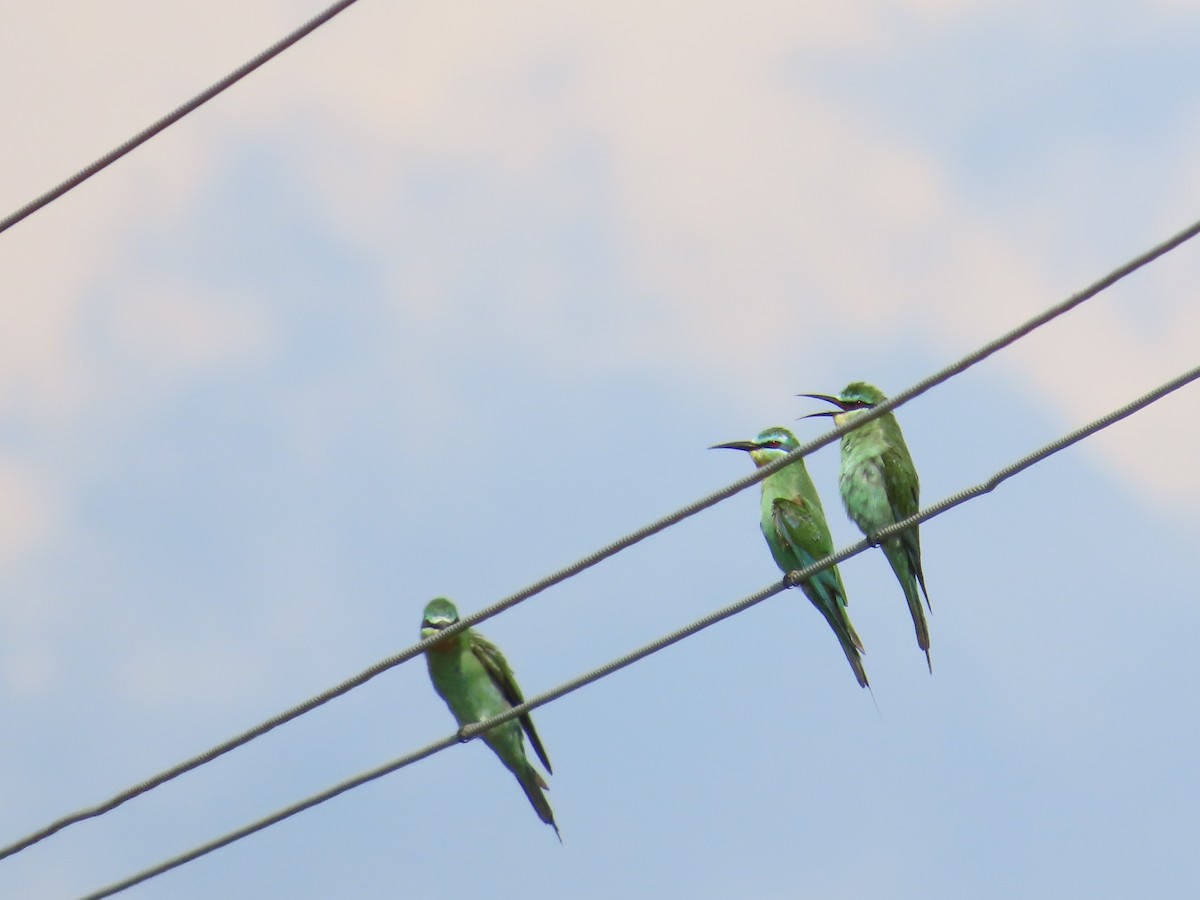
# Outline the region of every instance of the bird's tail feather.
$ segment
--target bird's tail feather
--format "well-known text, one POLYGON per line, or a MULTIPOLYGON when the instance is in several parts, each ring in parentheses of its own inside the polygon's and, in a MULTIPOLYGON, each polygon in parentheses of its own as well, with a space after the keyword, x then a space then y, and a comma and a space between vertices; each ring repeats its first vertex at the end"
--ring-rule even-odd
POLYGON ((928 606, 928 595, 925 589, 923 576, 920 572, 919 561, 915 563, 906 546, 897 539, 884 547, 885 555, 904 591, 919 646, 925 653, 929 670, 931 673, 930 640, 928 626, 918 590, 918 579, 920 582, 921 593, 925 593, 926 602, 928 606))
POLYGON ((554 818, 553 812, 543 792, 549 790, 549 786, 541 775, 532 765, 527 763, 525 768, 524 777, 517 777, 520 784, 535 811, 541 820, 553 828, 561 843, 561 836, 554 818))
POLYGON ((831 593, 823 592, 820 584, 802 585, 808 598, 823 616, 837 637, 861 687, 869 688, 869 684, 860 654, 864 651, 864 647, 851 622, 845 608, 845 601, 839 578, 837 584, 838 592, 831 593))
POLYGON ((862 650, 861 644, 851 625, 848 637, 838 632, 839 641, 861 687, 869 688, 869 683, 860 654, 862 650))
POLYGON ((907 553, 909 564, 916 577, 925 600, 925 605, 931 613, 932 609, 923 573, 921 562, 919 544, 916 530, 912 529, 913 539, 904 541, 904 547, 907 553))
POLYGON ((844 609, 839 607, 838 614, 826 614, 826 618, 835 633, 860 686, 869 689, 869 683, 861 657, 864 650, 863 645, 844 609))

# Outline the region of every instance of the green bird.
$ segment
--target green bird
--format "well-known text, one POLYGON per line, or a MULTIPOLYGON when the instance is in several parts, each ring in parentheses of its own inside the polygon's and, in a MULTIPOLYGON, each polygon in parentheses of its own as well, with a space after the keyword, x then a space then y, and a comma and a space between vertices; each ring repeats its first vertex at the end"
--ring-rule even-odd
MULTIPOLYGON (((426 649, 428 667, 433 687, 446 703, 461 727, 502 713, 524 701, 522 693, 504 656, 497 647, 472 629, 465 629, 426 649)), ((540 819, 553 827, 562 842, 550 805, 542 792, 549 789, 546 782, 526 757, 522 729, 548 773, 552 773, 552 768, 529 714, 527 713, 490 729, 482 735, 483 740, 515 776, 540 819)), ((422 638, 428 638, 459 621, 458 611, 450 600, 441 597, 431 600, 425 608, 421 631, 422 638)))
MULTIPOLYGON (((785 574, 808 566, 832 554, 833 544, 821 502, 803 460, 799 459, 761 481, 761 528, 775 562, 785 574)), ((801 584, 803 591, 832 628, 861 686, 868 687, 868 681, 861 658, 863 646, 848 616, 846 594, 840 574, 835 566, 830 566, 801 584)), ((762 467, 796 449, 800 444, 790 431, 780 426, 763 430, 753 441, 738 441, 716 445, 709 449, 734 449, 748 452, 756 466, 762 467)))
MULTIPOLYGON (((914 514, 919 510, 919 477, 895 416, 889 412, 842 436, 839 484, 842 501, 848 515, 866 537, 914 514)), ((913 621, 919 647, 924 651, 931 672, 929 631, 917 590, 918 582, 928 607, 929 603, 921 561, 918 527, 914 525, 882 544, 882 549, 904 592, 913 621)), ((839 395, 804 394, 799 395, 832 403, 839 409, 814 413, 807 417, 830 416, 838 427, 853 422, 861 413, 884 401, 886 397, 877 387, 863 382, 850 383, 839 395)))

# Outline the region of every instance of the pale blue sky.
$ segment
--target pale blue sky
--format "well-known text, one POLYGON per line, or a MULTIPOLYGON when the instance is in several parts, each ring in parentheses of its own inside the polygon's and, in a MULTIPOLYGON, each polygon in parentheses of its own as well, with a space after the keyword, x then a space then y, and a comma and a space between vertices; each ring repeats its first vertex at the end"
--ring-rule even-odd
MULTIPOLYGON (((781 423, 816 436, 798 391, 832 392, 860 377, 897 392, 1200 216, 1200 77, 1194 65, 1200 15, 1187 4, 894 3, 705 5, 383 5, 366 0, 250 79, 66 198, 0 237, 0 266, 9 275, 0 338, 0 707, 5 711, 3 842, 113 793, 280 711, 414 642, 425 601, 443 593, 471 612, 748 471, 746 458, 704 448, 781 423)), ((565 843, 537 820, 514 781, 483 746, 456 747, 136 889, 139 897, 459 897, 486 884, 490 897, 914 898, 1187 895, 1199 889, 1190 638, 1200 624, 1195 594, 1200 435, 1193 387, 923 528, 935 673, 927 675, 898 586, 877 552, 842 566, 880 712, 857 687, 827 627, 799 592, 788 593, 534 714, 556 770, 550 795, 565 843)), ((318 4, 126 0, 109 20, 82 6, 15 11, 0 51, 0 68, 27 88, 0 99, 16 140, 0 150, 0 204, 13 209, 284 33, 318 4)), ((1200 246, 1189 245, 1075 313, 900 411, 928 504, 1196 364, 1200 246)), ((204 769, 0 864, 0 895, 53 899, 92 890, 447 734, 454 726, 417 660, 204 769)), ((484 624, 532 695, 776 580, 751 490, 484 624)), ((836 498, 836 451, 809 461, 839 546, 858 539, 836 498)))

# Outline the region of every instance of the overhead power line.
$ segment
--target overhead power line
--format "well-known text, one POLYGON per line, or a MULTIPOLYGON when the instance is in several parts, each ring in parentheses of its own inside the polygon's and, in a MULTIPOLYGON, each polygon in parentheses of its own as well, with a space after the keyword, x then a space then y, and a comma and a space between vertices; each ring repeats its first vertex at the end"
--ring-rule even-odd
MULTIPOLYGON (((621 657, 529 699, 500 714, 462 727, 459 731, 411 753, 356 776, 193 849, 85 896, 84 900, 100 900, 123 891, 262 830, 346 792, 444 750, 457 743, 470 741, 492 728, 549 703, 635 663, 806 580, 825 569, 856 556, 911 527, 938 516, 970 500, 989 493, 1006 480, 1083 439, 1127 417, 1200 377, 1200 365, 1133 401, 1006 466, 985 481, 961 491, 807 567, 788 573, 784 578, 621 657)), ((449 629, 435 637, 444 639, 449 629)))
POLYGON ((642 541, 750 487, 772 473, 838 439, 845 432, 898 407, 978 363, 1091 298, 1113 284, 1200 233, 1200 220, 1005 334, 877 406, 856 416, 853 425, 838 427, 769 464, 708 495, 622 537, 587 556, 464 618, 433 637, 425 639, 279 714, 96 805, 85 807, 62 817, 0 849, 0 860, 11 856, 72 825, 109 813, 119 806, 252 741, 358 687, 382 673, 422 654, 432 643, 484 621, 642 541))
POLYGON ((23 206, 0 221, 1 233, 65 194, 169 127, 290 47, 357 1, 340 0, 312 18, 299 27, 211 86, 142 130, 77 173, 23 206))

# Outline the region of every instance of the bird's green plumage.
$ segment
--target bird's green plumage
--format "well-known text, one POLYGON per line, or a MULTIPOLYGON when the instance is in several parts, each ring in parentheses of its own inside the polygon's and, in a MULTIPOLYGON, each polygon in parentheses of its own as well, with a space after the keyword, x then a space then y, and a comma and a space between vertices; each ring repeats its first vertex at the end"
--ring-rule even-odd
MULTIPOLYGON (((819 497, 802 458, 769 476, 761 482, 761 529, 776 564, 785 573, 804 568, 833 553, 833 543, 819 497)), ((822 570, 800 586, 834 631, 860 685, 866 687, 868 682, 861 658, 862 644, 848 616, 846 594, 837 566, 822 570)), ((757 466, 763 466, 797 448, 800 444, 788 429, 776 427, 764 430, 752 441, 717 446, 748 451, 757 466)))
MULTIPOLYGON (((430 647, 425 653, 433 687, 446 703, 461 727, 501 713, 522 702, 524 698, 507 662, 499 649, 472 629, 466 629, 430 647)), ((527 713, 491 729, 480 736, 517 779, 540 819, 558 831, 551 808, 543 792, 548 786, 526 756, 522 730, 548 772, 552 773, 551 764, 530 717, 527 713)), ((425 638, 458 621, 457 609, 446 598, 435 598, 426 606, 421 633, 425 638)))
MULTIPOLYGON (((846 512, 864 534, 868 536, 917 512, 919 508, 919 478, 895 415, 889 412, 845 434, 842 439, 839 487, 846 512)), ((918 527, 913 526, 883 544, 882 549, 905 594, 919 645, 925 653, 931 671, 929 631, 917 586, 929 604, 922 568, 918 527)), ((841 412, 831 413, 837 426, 852 422, 864 411, 887 399, 878 388, 863 382, 853 382, 835 398, 827 398, 841 407, 841 412)))

